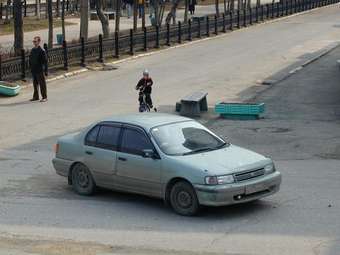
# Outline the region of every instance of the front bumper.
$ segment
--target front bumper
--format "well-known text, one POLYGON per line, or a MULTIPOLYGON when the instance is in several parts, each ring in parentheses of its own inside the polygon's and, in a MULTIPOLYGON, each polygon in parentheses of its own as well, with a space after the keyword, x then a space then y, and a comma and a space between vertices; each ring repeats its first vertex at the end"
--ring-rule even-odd
POLYGON ((265 197, 273 194, 279 191, 281 182, 281 176, 280 172, 276 171, 276 172, 251 180, 238 183, 229 184, 225 185, 215 185, 213 186, 196 184, 194 186, 200 204, 210 206, 220 206, 247 202, 265 197))
POLYGON ((74 161, 57 158, 54 158, 53 157, 52 162, 57 174, 66 177, 68 177, 69 171, 73 162, 74 161))

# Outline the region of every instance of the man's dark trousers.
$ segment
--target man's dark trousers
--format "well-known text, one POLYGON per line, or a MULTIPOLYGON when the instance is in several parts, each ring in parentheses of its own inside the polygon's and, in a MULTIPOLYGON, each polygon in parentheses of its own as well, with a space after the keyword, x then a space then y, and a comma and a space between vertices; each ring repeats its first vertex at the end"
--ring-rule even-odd
POLYGON ((39 98, 39 88, 40 86, 40 91, 43 99, 47 99, 47 90, 45 77, 43 72, 39 72, 37 73, 32 73, 34 90, 33 98, 34 100, 38 100, 39 98))

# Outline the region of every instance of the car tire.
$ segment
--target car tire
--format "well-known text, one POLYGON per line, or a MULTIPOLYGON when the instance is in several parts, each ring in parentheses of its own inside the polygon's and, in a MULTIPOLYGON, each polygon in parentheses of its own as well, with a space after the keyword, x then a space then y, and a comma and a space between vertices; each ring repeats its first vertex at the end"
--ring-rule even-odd
POLYGON ((199 210, 199 203, 197 198, 196 193, 192 186, 188 182, 182 181, 175 183, 172 187, 170 193, 170 202, 171 206, 176 213, 180 215, 187 216, 192 216, 196 214, 199 210))
POLYGON ((72 179, 72 185, 75 192, 81 195, 85 195, 88 196, 93 194, 95 190, 95 183, 89 169, 84 165, 79 163, 73 167, 71 175, 72 179))

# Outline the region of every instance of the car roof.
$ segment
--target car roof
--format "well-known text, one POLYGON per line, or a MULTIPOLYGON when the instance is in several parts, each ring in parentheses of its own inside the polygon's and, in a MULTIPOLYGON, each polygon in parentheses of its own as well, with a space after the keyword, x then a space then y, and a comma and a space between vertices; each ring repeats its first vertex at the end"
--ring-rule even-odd
POLYGON ((117 115, 106 118, 101 121, 113 122, 117 122, 129 124, 143 127, 144 129, 149 130, 154 127, 157 126, 168 124, 176 122, 189 121, 193 119, 171 114, 157 113, 140 113, 138 114, 131 114, 117 115))

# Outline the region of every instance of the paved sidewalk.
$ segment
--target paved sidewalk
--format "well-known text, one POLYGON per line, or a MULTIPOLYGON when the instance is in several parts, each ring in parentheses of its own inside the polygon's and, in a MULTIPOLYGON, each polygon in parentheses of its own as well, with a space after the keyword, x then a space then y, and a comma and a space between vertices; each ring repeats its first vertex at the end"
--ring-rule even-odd
MULTIPOLYGON (((69 18, 68 21, 76 24, 74 25, 70 25, 66 27, 66 37, 68 41, 78 40, 79 36, 79 27, 80 22, 79 18, 69 18)), ((24 44, 26 48, 31 48, 32 44, 32 38, 36 35, 40 35, 46 42, 48 35, 48 28, 43 30, 36 31, 30 32, 26 32, 24 36, 24 44)), ((195 16, 201 16, 213 13, 215 13, 215 5, 203 5, 201 6, 196 6, 195 16)), ((89 36, 92 37, 98 36, 102 30, 101 23, 98 21, 89 21, 89 36)), ((13 45, 13 35, 5 35, 0 37, 0 46, 4 49, 10 49, 13 45)), ((127 30, 133 28, 133 18, 129 19, 125 16, 121 18, 121 30, 127 30)), ((181 22, 184 18, 184 9, 179 9, 177 13, 177 20, 181 22)), ((110 28, 112 32, 114 29, 115 21, 110 19, 110 28)), ((54 35, 61 33, 61 28, 54 28, 54 35)), ((148 16, 146 16, 146 24, 150 26, 150 20, 148 16)), ((138 19, 138 27, 141 27, 141 19, 138 19)), ((223 11, 223 4, 220 4, 220 10, 223 11)), ((272 2, 269 0, 265 0, 261 3, 272 2)), ((54 36, 54 42, 56 45, 56 36, 54 36)), ((165 12, 164 20, 168 12, 165 12)))

